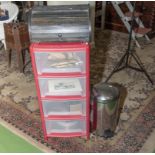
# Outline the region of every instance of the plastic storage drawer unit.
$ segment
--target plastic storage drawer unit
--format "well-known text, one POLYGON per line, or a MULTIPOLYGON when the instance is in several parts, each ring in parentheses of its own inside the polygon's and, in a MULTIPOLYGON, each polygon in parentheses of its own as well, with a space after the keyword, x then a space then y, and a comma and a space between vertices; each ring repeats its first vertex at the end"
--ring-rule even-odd
POLYGON ((43 110, 45 117, 49 117, 55 115, 59 115, 57 116, 64 115, 62 116, 71 115, 78 115, 85 116, 86 112, 86 100, 43 100, 42 103, 43 106, 43 110))
POLYGON ((45 123, 46 121, 46 126, 47 134, 58 133, 86 133, 86 124, 85 120, 46 120, 45 123))
POLYGON ((39 104, 42 122, 42 126, 45 140, 49 137, 84 137, 89 138, 89 99, 90 95, 89 86, 89 43, 71 43, 33 43, 30 48, 31 52, 32 66, 33 68, 35 81, 36 85, 39 104))
POLYGON ((51 77, 53 78, 39 78, 39 83, 41 94, 42 97, 51 96, 85 96, 86 92, 85 84, 86 80, 85 77, 81 77, 73 78, 74 77, 62 78, 64 77, 55 78, 51 77))
POLYGON ((35 57, 36 66, 38 74, 55 73, 85 73, 86 71, 86 53, 83 51, 77 51, 79 50, 72 52, 37 52, 34 53, 35 57))

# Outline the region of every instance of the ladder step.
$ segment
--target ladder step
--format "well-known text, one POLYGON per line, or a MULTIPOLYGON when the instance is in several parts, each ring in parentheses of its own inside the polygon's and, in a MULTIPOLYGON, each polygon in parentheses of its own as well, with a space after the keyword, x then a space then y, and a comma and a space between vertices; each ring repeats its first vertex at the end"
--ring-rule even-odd
POLYGON ((129 1, 111 1, 112 4, 118 15, 120 16, 121 20, 124 24, 128 31, 129 33, 131 28, 131 24, 130 22, 132 19, 133 14, 135 19, 132 20, 134 20, 135 20, 134 23, 135 24, 132 26, 136 27, 134 25, 136 24, 140 28, 133 28, 132 36, 133 40, 135 40, 137 46, 140 47, 140 43, 139 45, 137 38, 140 37, 146 37, 144 38, 148 41, 150 41, 149 37, 146 35, 152 30, 149 28, 145 28, 143 24, 143 23, 139 17, 143 15, 141 12, 135 11, 135 10, 131 2, 129 1), (124 3, 128 9, 129 12, 124 13, 125 10, 121 8, 121 4, 124 3), (133 9, 134 13, 132 11, 133 9))
POLYGON ((100 11, 96 11, 95 16, 95 17, 102 16, 103 13, 102 10, 98 10, 100 11))
POLYGON ((137 27, 139 28, 135 28, 134 31, 135 32, 137 37, 142 37, 151 31, 151 28, 147 28, 137 27))
POLYGON ((117 4, 118 5, 124 3, 124 1, 114 1, 116 5, 117 4))
MULTIPOLYGON (((134 14, 134 18, 135 16, 136 18, 141 16, 144 15, 140 12, 136 12, 135 10, 134 14)), ((126 12, 125 15, 127 17, 132 17, 133 13, 131 12, 126 12)))

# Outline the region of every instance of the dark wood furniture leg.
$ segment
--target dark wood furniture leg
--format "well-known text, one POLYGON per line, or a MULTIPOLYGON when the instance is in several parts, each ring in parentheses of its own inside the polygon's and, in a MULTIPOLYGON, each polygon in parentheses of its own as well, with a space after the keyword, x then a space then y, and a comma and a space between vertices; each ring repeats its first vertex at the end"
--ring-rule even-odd
POLYGON ((12 50, 10 49, 5 50, 7 51, 7 55, 8 63, 8 67, 12 66, 11 65, 11 54, 12 50))
POLYGON ((20 72, 23 73, 23 66, 24 68, 23 59, 22 51, 23 50, 20 49, 16 50, 17 53, 18 65, 20 72))

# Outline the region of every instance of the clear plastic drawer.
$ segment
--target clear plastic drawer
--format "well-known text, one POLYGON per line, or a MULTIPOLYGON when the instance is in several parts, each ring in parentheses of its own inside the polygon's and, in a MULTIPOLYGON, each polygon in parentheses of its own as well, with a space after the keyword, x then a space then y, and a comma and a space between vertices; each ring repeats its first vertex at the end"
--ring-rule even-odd
POLYGON ((49 73, 71 73, 78 72, 85 73, 86 71, 86 52, 84 51, 77 51, 75 52, 36 52, 34 53, 35 57, 36 65, 38 74, 49 73))
POLYGON ((41 95, 42 97, 51 96, 85 96, 86 90, 86 78, 84 77, 68 78, 62 78, 58 77, 60 78, 39 78, 39 83, 41 95))
POLYGON ((45 121, 47 134, 56 133, 69 133, 82 132, 86 132, 86 121, 84 120, 47 120, 45 121))
POLYGON ((42 102, 44 115, 47 117, 51 115, 81 115, 85 116, 86 108, 86 101, 84 100, 72 100, 64 101, 58 100, 60 101, 56 100, 48 101, 49 100, 45 100, 43 101, 42 102))

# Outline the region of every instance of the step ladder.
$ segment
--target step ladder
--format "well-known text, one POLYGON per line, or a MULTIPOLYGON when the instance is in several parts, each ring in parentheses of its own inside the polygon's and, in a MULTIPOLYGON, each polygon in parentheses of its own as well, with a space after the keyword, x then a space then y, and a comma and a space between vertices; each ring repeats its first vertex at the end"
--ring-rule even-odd
POLYGON ((142 13, 138 12, 134 11, 135 10, 134 9, 131 3, 127 1, 111 1, 112 4, 116 11, 120 17, 126 28, 127 28, 128 32, 130 32, 131 26, 130 22, 132 19, 132 15, 134 15, 134 18, 139 27, 138 28, 134 28, 132 32, 132 37, 135 42, 137 46, 137 47, 141 48, 141 46, 138 41, 139 36, 140 37, 144 37, 148 43, 149 41, 150 43, 150 40, 147 34, 152 30, 150 28, 146 28, 143 24, 140 18, 138 17, 142 16, 142 13), (129 12, 124 13, 122 10, 120 5, 123 3, 125 3, 129 10, 129 12), (134 12, 133 14, 133 10, 134 12))

